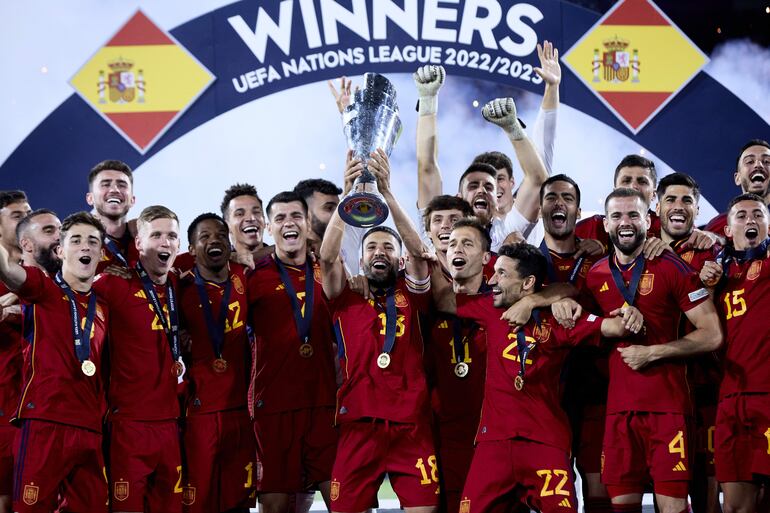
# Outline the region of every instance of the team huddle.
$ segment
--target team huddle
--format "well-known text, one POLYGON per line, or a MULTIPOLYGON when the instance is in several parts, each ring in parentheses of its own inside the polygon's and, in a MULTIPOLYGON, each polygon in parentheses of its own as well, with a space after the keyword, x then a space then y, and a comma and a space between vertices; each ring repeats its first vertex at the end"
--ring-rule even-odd
MULTIPOLYGON (((580 186, 568 175, 551 173, 560 73, 557 51, 547 42, 537 48, 546 92, 530 139, 510 97, 488 102, 481 115, 506 133, 525 178, 515 189, 512 160, 499 151, 480 154, 461 175, 456 193, 444 194, 438 159, 438 96, 446 74, 441 66, 423 66, 413 76, 418 93, 417 166, 419 220, 413 221, 392 193, 390 159, 380 148, 363 161, 348 152, 341 188, 322 178, 308 179, 264 202, 253 185, 236 183, 224 192, 220 213, 202 213, 187 225, 188 252, 180 250, 181 221, 167 206, 149 206, 132 219, 134 175, 125 163, 107 159, 90 170, 86 200, 94 209, 60 218, 49 209, 32 210, 24 191, 0 192, 0 512, 247 512, 258 503, 262 513, 306 512, 317 490, 332 513, 359 513, 377 506, 377 493, 386 475, 403 508, 412 513, 578 512, 574 467, 580 473, 585 513, 641 513, 643 493, 653 492, 661 513, 687 513, 689 496, 695 513, 748 513, 765 510, 770 460, 770 344, 763 326, 770 309, 769 225, 770 144, 756 138, 739 150, 734 179, 743 192, 704 229, 695 228, 700 187, 684 172, 658 178, 654 162, 635 154, 620 159, 603 214, 580 220, 580 186), (367 167, 390 211, 390 223, 366 230, 344 224, 336 206, 367 167)), ((350 102, 351 83, 343 78, 339 90, 330 84, 340 111, 350 102)))

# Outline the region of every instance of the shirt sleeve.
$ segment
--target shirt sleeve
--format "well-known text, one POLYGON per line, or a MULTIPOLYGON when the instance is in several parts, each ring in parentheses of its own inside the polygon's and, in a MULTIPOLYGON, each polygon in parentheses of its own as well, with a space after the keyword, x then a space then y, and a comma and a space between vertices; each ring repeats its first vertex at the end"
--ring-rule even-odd
POLYGON ((47 276, 40 269, 33 267, 23 266, 26 273, 26 278, 20 289, 15 293, 19 298, 30 303, 39 302, 45 295, 47 276))
POLYGON ((341 248, 341 254, 344 266, 349 276, 355 276, 360 274, 360 262, 361 246, 364 234, 367 231, 363 228, 359 228, 345 223, 341 248))
POLYGON ((532 139, 535 147, 542 159, 549 175, 552 175, 552 170, 555 140, 558 109, 548 110, 544 110, 540 107, 533 129, 533 134, 532 139))
POLYGON ((414 220, 419 234, 422 241, 430 250, 434 250, 433 242, 425 228, 425 223, 423 222, 424 214, 426 209, 422 208, 418 208, 419 218, 414 220))
POLYGON ((491 294, 482 294, 472 295, 461 293, 456 294, 457 316, 474 320, 483 326, 487 326, 491 311, 499 317, 502 311, 498 314, 493 304, 493 300, 491 294))
POLYGON ((604 318, 592 314, 588 314, 584 312, 576 322, 574 327, 570 329, 566 329, 562 327, 554 320, 552 321, 555 325, 554 329, 556 330, 557 340, 560 344, 574 346, 579 345, 599 346, 601 341, 601 326, 604 318))
POLYGON ((673 272, 669 273, 675 298, 683 312, 687 312, 704 302, 710 297, 708 292, 704 287, 697 274, 690 269, 683 261, 677 261, 678 268, 674 268, 673 272))

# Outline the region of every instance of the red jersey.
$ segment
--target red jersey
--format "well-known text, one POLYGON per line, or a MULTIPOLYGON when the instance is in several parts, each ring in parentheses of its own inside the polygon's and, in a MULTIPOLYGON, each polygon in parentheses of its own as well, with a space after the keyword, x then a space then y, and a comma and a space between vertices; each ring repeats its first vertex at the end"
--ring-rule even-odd
MULTIPOLYGON (((664 344, 677 339, 681 314, 697 306, 708 299, 708 292, 703 288, 697 275, 680 259, 668 251, 653 260, 643 259, 640 264, 634 263, 628 266, 620 266, 622 278, 627 285, 631 278, 635 265, 644 265, 633 304, 644 316, 645 332, 618 340, 617 346, 664 344)), ((685 362, 670 360, 656 362, 639 371, 632 370, 622 359, 620 352, 613 350, 610 354, 607 414, 629 411, 638 411, 687 414, 691 412, 685 362)), ((625 301, 613 278, 609 260, 613 255, 597 262, 589 272, 586 281, 586 288, 604 315, 623 306, 625 301)))
MULTIPOLYGON (((22 329, 21 324, 6 320, 0 323, 0 424, 7 424, 18 405, 20 392, 22 384, 22 329)), ((10 291, 0 281, 0 298, 10 291)))
POLYGON ((720 213, 708 222, 704 229, 707 231, 711 232, 723 237, 727 237, 723 229, 727 226, 727 213, 720 213))
POLYGON ((585 255, 575 260, 574 253, 567 254, 563 254, 547 249, 544 242, 540 246, 541 252, 548 251, 546 256, 548 265, 548 271, 544 284, 557 283, 572 283, 579 290, 584 286, 585 278, 588 272, 597 259, 597 256, 585 255), (580 269, 575 273, 575 267, 580 261, 580 269))
MULTIPOLYGON (((312 346, 311 356, 306 357, 301 354, 304 341, 300 339, 296 324, 292 305, 273 255, 269 255, 258 262, 248 281, 249 321, 255 332, 255 341, 252 372, 253 380, 249 403, 254 416, 299 409, 333 405, 336 380, 333 349, 334 337, 331 316, 323 294, 320 269, 317 265, 313 265, 313 309, 308 343, 312 346)), ((296 267, 284 264, 296 296, 298 305, 304 315, 306 296, 306 265, 296 267)))
MULTIPOLYGON (((194 274, 190 272, 182 278, 179 285, 180 323, 190 336, 191 342, 187 373, 189 383, 186 408, 187 415, 209 413, 245 407, 247 402, 248 384, 250 373, 250 346, 246 329, 248 297, 247 299, 245 267, 231 262, 229 278, 230 287, 221 353, 221 361, 214 363, 220 357, 215 354, 194 274)), ((204 281, 205 292, 210 305, 214 329, 218 330, 225 284, 204 281)))
POLYGON ((105 237, 104 254, 97 267, 97 274, 102 272, 106 268, 111 265, 116 265, 126 267, 133 267, 139 259, 139 253, 136 247, 134 236, 131 235, 130 231, 127 227, 123 237, 119 239, 114 238, 108 235, 105 237), (120 256, 116 255, 115 251, 119 252, 120 256))
POLYGON ((572 330, 563 329, 554 319, 549 311, 541 310, 537 320, 533 318, 522 328, 530 351, 525 357, 525 369, 522 389, 518 390, 516 384, 521 368, 517 335, 510 332, 510 327, 506 321, 499 319, 503 310, 494 307, 492 294, 472 295, 457 294, 457 316, 473 319, 487 329, 487 371, 481 420, 476 440, 479 442, 523 438, 550 445, 568 452, 571 445, 571 434, 566 414, 561 407, 561 373, 570 348, 582 342, 597 345, 600 340, 602 319, 593 315, 583 315, 572 330))
POLYGON ((725 329, 726 352, 724 366, 724 376, 720 390, 720 397, 738 393, 770 393, 770 373, 767 368, 767 363, 770 359, 770 332, 767 328, 767 321, 770 316, 770 295, 767 290, 770 279, 770 258, 766 256, 762 259, 749 261, 740 264, 732 260, 726 273, 727 279, 724 287, 715 298, 725 329))
MULTIPOLYGON (((592 239, 597 240, 603 244, 606 252, 611 245, 608 233, 604 230, 604 216, 599 214, 580 220, 575 227, 575 235, 582 239, 592 239)), ((648 211, 650 218, 650 228, 648 231, 648 237, 655 237, 660 238, 661 230, 660 219, 654 211, 648 211)))
MULTIPOLYGON (((93 376, 86 376, 81 369, 81 363, 75 352, 72 318, 69 301, 64 291, 40 269, 33 267, 25 267, 27 278, 17 294, 26 305, 25 316, 29 316, 32 330, 30 334, 31 348, 25 352, 24 365, 24 383, 15 419, 39 419, 84 428, 101 433, 104 416, 106 412, 104 352, 108 318, 107 304, 98 295, 91 333, 89 358, 97 368, 93 376)), ((73 290, 80 319, 85 318, 91 292, 81 293, 73 290)))
MULTIPOLYGON (((131 280, 103 273, 94 283, 94 289, 109 303, 111 314, 109 327, 110 347, 110 380, 108 396, 110 415, 119 418, 143 421, 170 420, 179 416, 179 406, 177 398, 177 377, 173 370, 174 361, 163 325, 153 309, 136 271, 132 271, 131 280)), ((155 289, 165 312, 167 302, 165 286, 156 285, 155 289)), ((168 279, 173 284, 173 275, 169 274, 168 279)))
POLYGON ((423 365, 423 342, 418 320, 418 312, 428 310, 430 293, 414 293, 407 288, 406 279, 402 274, 395 284, 394 298, 397 315, 395 339, 390 364, 384 368, 378 367, 378 357, 383 351, 385 340, 387 315, 385 297, 380 297, 377 301, 367 300, 346 286, 341 295, 331 302, 333 317, 338 334, 340 363, 344 381, 338 391, 336 422, 340 423, 358 420, 364 418, 377 418, 395 422, 412 423, 425 421, 429 413, 428 393, 423 365))
POLYGON ((195 265, 195 258, 188 252, 187 252, 176 255, 174 262, 174 267, 176 270, 178 275, 180 276, 191 271, 195 265))

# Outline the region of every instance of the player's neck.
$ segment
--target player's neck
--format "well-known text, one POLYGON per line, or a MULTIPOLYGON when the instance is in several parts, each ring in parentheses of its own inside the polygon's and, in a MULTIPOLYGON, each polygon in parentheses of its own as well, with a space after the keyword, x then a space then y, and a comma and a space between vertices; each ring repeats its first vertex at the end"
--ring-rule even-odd
POLYGON ((464 279, 460 278, 453 280, 453 291, 456 293, 477 294, 483 282, 483 273, 478 273, 477 275, 464 279))
POLYGON ((547 232, 544 235, 547 248, 552 251, 562 254, 567 254, 574 253, 577 249, 577 241, 574 232, 564 239, 557 239, 547 232))
MULTIPOLYGON (((9 247, 7 244, 3 244, 9 256, 8 260, 11 262, 17 263, 23 260, 23 255, 21 249, 17 246, 13 246, 9 247)), ((24 265, 30 265, 25 262, 24 265)))
POLYGON ((21 261, 21 265, 28 267, 34 267, 47 272, 44 267, 37 262, 34 257, 34 253, 24 253, 20 255, 20 258, 13 259, 12 261, 17 262, 21 261))
POLYGON ((115 219, 104 216, 100 216, 97 214, 96 216, 100 221, 104 227, 107 234, 114 239, 120 239, 125 236, 126 232, 128 229, 128 224, 125 216, 115 219))
POLYGON ((509 204, 505 205, 499 205, 498 208, 498 216, 500 217, 504 217, 511 211, 513 206, 512 200, 509 204))
POLYGON ((442 266, 444 269, 448 269, 447 252, 444 250, 438 250, 436 253, 438 261, 442 266))
POLYGON ((201 276, 204 280, 212 282, 221 283, 227 280, 229 276, 229 267, 226 265, 219 269, 212 269, 198 264, 198 270, 201 276))
POLYGON ((632 253, 628 255, 616 250, 615 253, 617 262, 623 265, 628 265, 635 261, 638 256, 643 253, 645 239, 636 250, 632 253))
POLYGON ((304 246, 297 250, 293 251, 286 251, 276 246, 275 254, 278 259, 285 264, 296 266, 304 265, 307 258, 306 247, 304 246))
POLYGON ((677 238, 674 237, 665 231, 666 230, 661 229, 661 240, 667 244, 671 245, 675 243, 684 239, 688 239, 692 233, 691 232, 681 237, 677 238))
POLYGON ((94 276, 92 275, 87 278, 80 278, 76 276, 65 268, 62 268, 62 277, 67 284, 74 290, 78 292, 86 293, 90 291, 94 276))
POLYGON ((151 267, 147 265, 141 254, 139 259, 142 266, 145 270, 153 284, 160 285, 165 285, 167 281, 168 275, 168 271, 161 273, 154 271, 151 267))

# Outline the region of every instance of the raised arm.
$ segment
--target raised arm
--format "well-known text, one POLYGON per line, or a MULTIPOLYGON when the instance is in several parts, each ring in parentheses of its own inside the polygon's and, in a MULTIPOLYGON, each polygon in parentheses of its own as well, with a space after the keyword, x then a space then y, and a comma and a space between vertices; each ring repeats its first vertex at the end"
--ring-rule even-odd
POLYGON ((437 121, 438 93, 445 79, 445 71, 442 66, 426 65, 420 68, 412 75, 418 91, 419 101, 417 126, 416 130, 417 138, 416 144, 418 177, 418 208, 425 208, 432 198, 443 193, 442 179, 438 163, 437 121))
POLYGON ((425 249, 420 236, 409 217, 396 199, 390 187, 390 169, 388 157, 383 149, 379 148, 371 154, 371 158, 368 163, 368 168, 377 179, 378 189, 385 199, 395 226, 402 239, 409 256, 407 260, 407 273, 413 278, 424 281, 429 275, 429 270, 427 262, 424 257, 425 249))
POLYGON ((541 157, 549 175, 553 172, 553 160, 559 99, 559 86, 561 79, 561 70, 558 59, 558 51, 551 42, 545 40, 542 46, 537 44, 538 55, 540 62, 540 67, 533 69, 543 79, 545 86, 543 98, 532 132, 533 142, 541 157))
POLYGON ((24 283, 27 277, 26 270, 16 262, 11 261, 10 255, 6 248, 0 242, 0 279, 8 288, 12 292, 18 291, 24 283))
POLYGON ((503 129, 511 142, 520 165, 524 173, 524 179, 514 201, 514 206, 523 217, 531 222, 536 222, 539 208, 539 189, 548 177, 547 171, 544 164, 531 140, 527 136, 517 117, 515 104, 512 98, 498 98, 487 103, 482 110, 482 114, 486 120, 499 126, 503 129))

